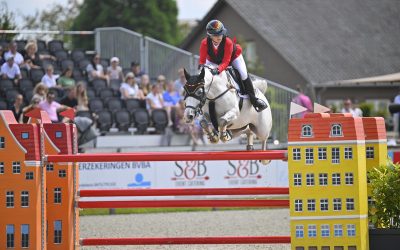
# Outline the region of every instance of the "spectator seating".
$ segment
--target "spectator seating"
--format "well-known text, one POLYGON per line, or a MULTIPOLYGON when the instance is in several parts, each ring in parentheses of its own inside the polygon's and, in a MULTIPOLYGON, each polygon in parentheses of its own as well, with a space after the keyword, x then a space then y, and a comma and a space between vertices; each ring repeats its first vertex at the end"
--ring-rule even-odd
POLYGON ((0 92, 1 90, 4 94, 7 90, 15 88, 14 87, 14 84, 12 80, 6 79, 1 79, 0 82, 0 92))
POLYGON ((47 49, 46 42, 42 40, 37 40, 36 43, 37 41, 37 45, 38 51, 48 50, 47 49))
POLYGON ((166 128, 168 124, 168 117, 167 113, 165 109, 153 109, 151 113, 151 120, 155 129, 157 133, 164 133, 166 128))
POLYGON ((20 70, 22 79, 28 79, 30 77, 29 72, 27 68, 21 68, 20 70))
POLYGON ((119 131, 127 131, 131 124, 130 115, 128 111, 124 110, 119 110, 114 113, 114 119, 117 127, 119 131))
POLYGON ((111 112, 110 112, 106 110, 102 110, 96 113, 98 117, 97 118, 97 127, 99 128, 100 132, 108 132, 110 128, 111 128, 113 124, 113 120, 111 112))
POLYGON ((61 61, 67 59, 68 59, 68 52, 64 50, 58 50, 54 52, 54 55, 57 59, 57 61, 61 61))
POLYGON ((137 130, 136 133, 139 134, 143 134, 146 132, 150 122, 149 115, 146 109, 141 108, 139 109, 138 109, 133 113, 134 123, 137 130))
POLYGON ((0 110, 4 110, 8 109, 8 105, 6 101, 2 100, 0 100, 0 110))
POLYGON ((106 106, 108 110, 114 114, 116 112, 120 110, 122 110, 123 106, 122 101, 118 98, 111 98, 106 101, 106 106))
POLYGON ((33 82, 29 79, 21 79, 19 82, 19 88, 21 91, 23 93, 28 90, 32 90, 34 87, 33 82))
POLYGON ((144 101, 137 99, 129 99, 125 100, 125 105, 127 110, 132 114, 138 109, 142 108, 145 109, 144 101))
POLYGON ((93 117, 90 111, 78 111, 77 113, 76 111, 76 116, 82 117, 86 117, 92 119, 93 121, 93 117))
POLYGON ((73 50, 72 50, 71 54, 71 58, 74 62, 78 62, 84 59, 86 59, 86 56, 84 51, 80 49, 75 49, 73 50))
POLYGON ((9 105, 11 105, 15 100, 17 95, 20 94, 18 90, 14 89, 8 89, 5 93, 6 99, 9 105))
POLYGON ((41 82, 41 80, 45 73, 43 69, 42 68, 38 69, 34 68, 30 70, 30 78, 35 85, 40 82, 41 82))
POLYGON ((93 113, 97 113, 103 110, 104 110, 104 105, 102 100, 98 98, 93 99, 89 100, 89 108, 93 113))
POLYGON ((99 92, 99 96, 103 101, 107 102, 110 98, 114 97, 114 93, 112 89, 110 88, 101 88, 99 92))
POLYGON ((74 66, 74 62, 70 59, 67 58, 63 59, 60 63, 61 70, 63 71, 67 69, 69 67, 73 68, 75 70, 74 66))
POLYGON ((49 41, 47 45, 48 45, 48 49, 51 53, 55 54, 54 53, 59 50, 64 50, 63 41, 59 40, 51 40, 53 41, 49 41))

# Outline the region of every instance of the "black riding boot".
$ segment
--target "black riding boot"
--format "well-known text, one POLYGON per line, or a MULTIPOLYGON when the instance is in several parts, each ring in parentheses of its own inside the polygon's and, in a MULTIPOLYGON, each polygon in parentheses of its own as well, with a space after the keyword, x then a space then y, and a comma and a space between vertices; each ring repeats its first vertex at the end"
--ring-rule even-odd
POLYGON ((267 108, 268 106, 264 101, 256 97, 254 87, 249 75, 249 77, 245 80, 243 81, 245 89, 249 97, 251 103, 257 112, 259 112, 267 108))

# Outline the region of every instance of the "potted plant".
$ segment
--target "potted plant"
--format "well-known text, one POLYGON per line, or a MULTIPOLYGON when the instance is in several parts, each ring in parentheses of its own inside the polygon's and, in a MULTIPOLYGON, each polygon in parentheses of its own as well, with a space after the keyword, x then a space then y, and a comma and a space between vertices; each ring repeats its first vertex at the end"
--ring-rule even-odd
POLYGON ((370 250, 396 250, 400 249, 400 169, 400 165, 392 162, 393 161, 388 161, 387 165, 374 168, 368 175, 372 192, 372 199, 374 200, 374 204, 370 206, 369 216, 369 220, 372 227, 369 231, 370 245, 370 250))

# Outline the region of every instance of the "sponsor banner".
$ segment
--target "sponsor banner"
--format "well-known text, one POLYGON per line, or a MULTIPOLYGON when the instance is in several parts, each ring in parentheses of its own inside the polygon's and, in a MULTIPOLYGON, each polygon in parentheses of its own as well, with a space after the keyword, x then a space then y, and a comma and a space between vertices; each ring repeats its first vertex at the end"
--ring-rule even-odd
MULTIPOLYGON (((240 160, 232 161, 188 161, 166 162, 115 162, 79 163, 79 181, 81 190, 88 189, 116 189, 139 188, 228 188, 251 187, 288 187, 288 166, 286 162, 276 160, 265 166, 258 161, 240 160)), ((154 199, 154 197, 138 197, 134 198, 124 197, 109 197, 105 198, 86 198, 83 200, 115 200, 144 199, 154 199)), ((158 197, 162 199, 175 197, 158 197)))

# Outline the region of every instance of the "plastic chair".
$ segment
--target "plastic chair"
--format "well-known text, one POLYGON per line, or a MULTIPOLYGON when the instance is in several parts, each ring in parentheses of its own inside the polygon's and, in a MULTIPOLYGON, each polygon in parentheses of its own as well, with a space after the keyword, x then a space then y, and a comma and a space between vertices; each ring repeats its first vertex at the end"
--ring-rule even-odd
POLYGON ((104 106, 102 100, 98 98, 90 100, 89 101, 89 107, 90 111, 96 113, 101 111, 104 110, 104 106))
POLYGON ((109 99, 106 103, 107 109, 114 114, 116 112, 120 110, 122 110, 123 107, 122 102, 120 99, 116 98, 111 98, 113 99, 109 99))
POLYGON ((129 112, 125 110, 117 110, 114 115, 116 124, 116 127, 121 131, 127 131, 131 124, 131 118, 129 112))
POLYGON ((149 119, 149 115, 146 109, 138 109, 133 113, 134 123, 135 121, 135 126, 137 129, 137 134, 144 134, 147 130, 150 121, 149 119))
POLYGON ((40 82, 41 82, 41 80, 44 75, 45 74, 43 69, 39 69, 33 68, 30 71, 30 77, 32 81, 35 85, 40 82))
POLYGON ((168 116, 166 110, 162 109, 153 109, 151 113, 151 117, 153 125, 157 133, 164 133, 166 128, 168 124, 168 116))
POLYGON ((113 123, 113 119, 111 114, 112 113, 106 110, 101 110, 103 111, 96 112, 97 116, 97 126, 101 132, 108 132, 111 127, 113 123))

